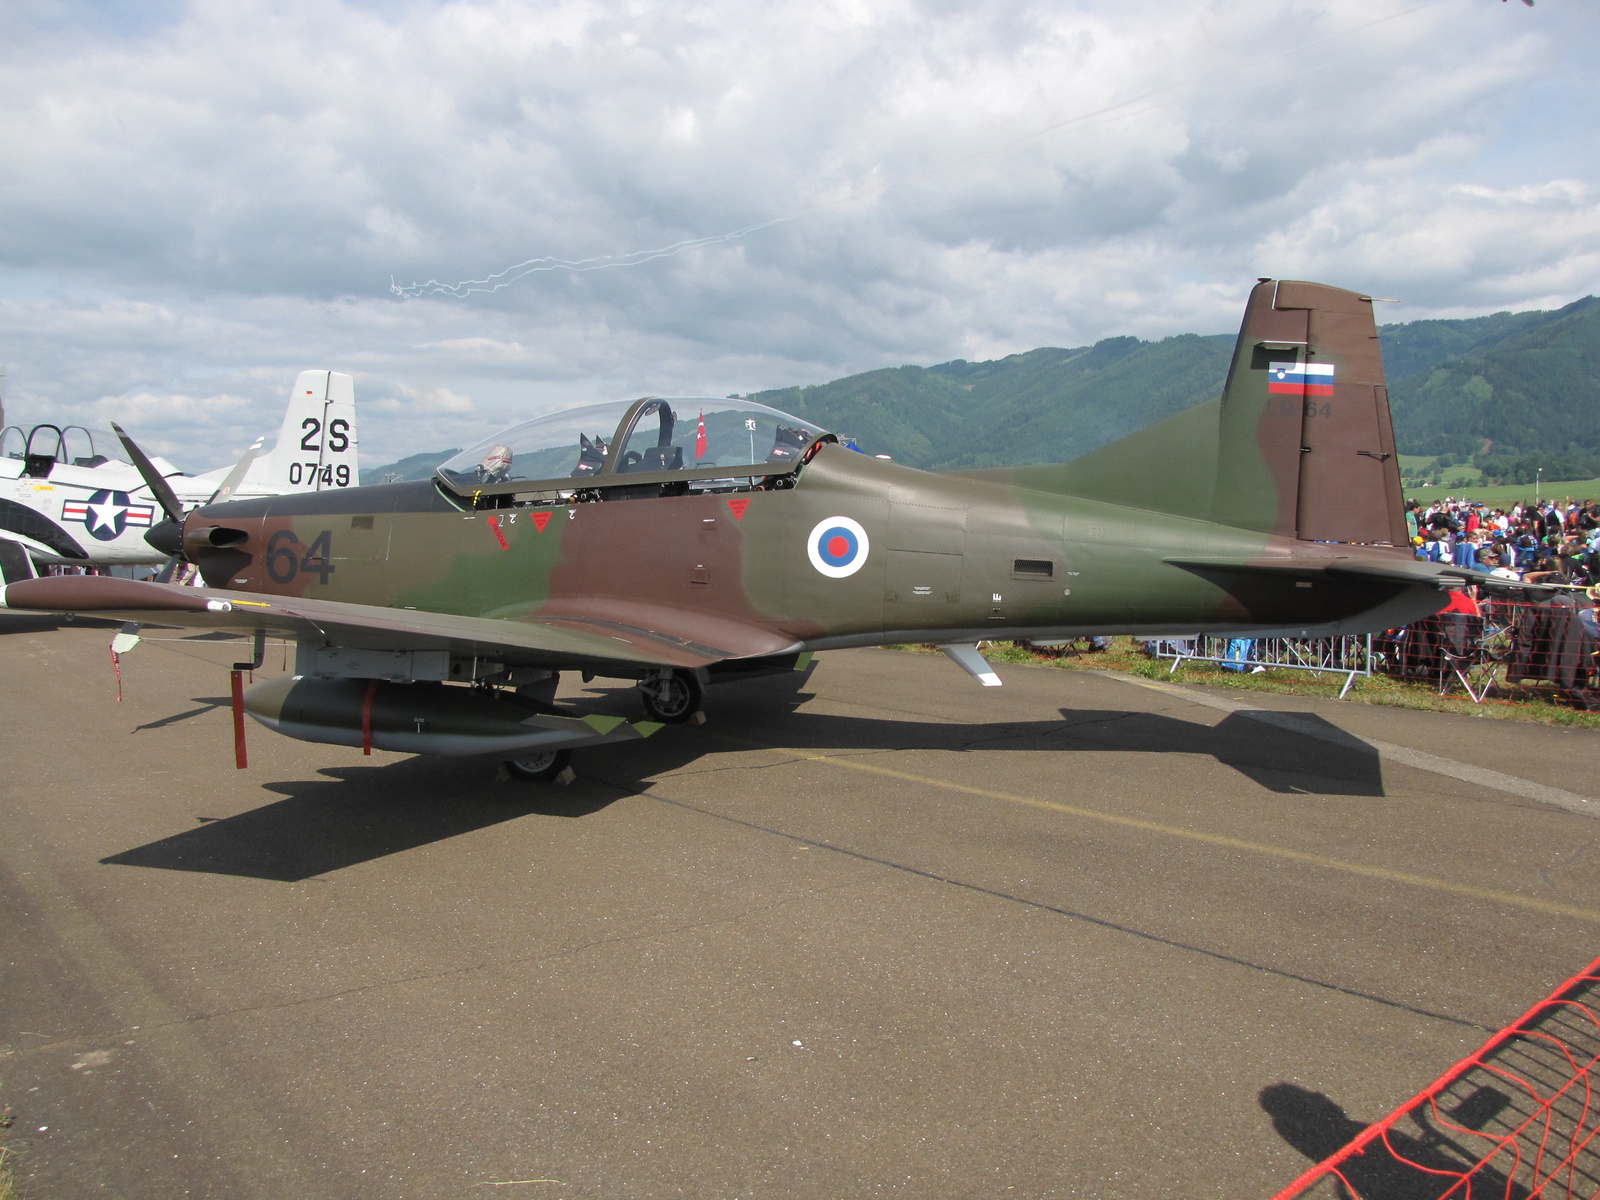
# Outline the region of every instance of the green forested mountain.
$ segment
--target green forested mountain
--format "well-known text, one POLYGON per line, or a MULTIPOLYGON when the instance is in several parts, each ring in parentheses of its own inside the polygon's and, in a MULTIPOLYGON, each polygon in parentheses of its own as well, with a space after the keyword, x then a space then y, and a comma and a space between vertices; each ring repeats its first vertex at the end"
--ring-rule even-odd
POLYGON ((435 468, 459 452, 459 447, 440 451, 417 453, 392 463, 373 468, 365 468, 361 471, 362 483, 367 484, 404 481, 427 478, 435 468))
POLYGON ((1543 464, 1549 479, 1553 460, 1561 458, 1560 477, 1585 478, 1600 473, 1600 299, 1588 297, 1557 311, 1519 314, 1505 329, 1471 346, 1461 355, 1400 379, 1390 387, 1400 449, 1407 453, 1450 456, 1459 461, 1473 460, 1489 477, 1524 482, 1517 477, 1543 464))
MULTIPOLYGON (((885 369, 817 386, 764 392, 753 397, 858 439, 864 449, 922 467, 951 468, 1066 461, 1221 393, 1234 335, 1185 335, 1151 343, 1124 336, 1074 350, 1042 349, 990 362, 885 369)), ((1554 312, 1538 311, 1388 325, 1380 330, 1399 447, 1403 453, 1476 463, 1490 477, 1517 483, 1543 465, 1545 478, 1585 478, 1600 474, 1600 300, 1590 297, 1554 312)))
POLYGON ((1044 348, 987 362, 954 361, 936 366, 883 369, 816 386, 755 393, 751 397, 853 438, 869 453, 885 453, 909 465, 930 468, 960 468, 1065 461, 1219 394, 1225 379, 1234 339, 1232 335, 1202 336, 1188 334, 1152 343, 1122 336, 1077 349, 1044 348))
MULTIPOLYGON (((857 440, 862 449, 922 468, 949 469, 1068 461, 1221 393, 1235 339, 1232 333, 1207 336, 1187 334, 1152 342, 1120 336, 1075 349, 1042 348, 996 360, 880 369, 818 385, 763 391, 750 397, 857 440)), ((1404 454, 1428 456, 1444 468, 1470 462, 1491 479, 1529 483, 1541 467, 1544 479, 1600 476, 1600 299, 1589 297, 1557 311, 1505 312, 1477 318, 1391 324, 1380 329, 1398 445, 1404 454)), ((438 451, 363 472, 365 480, 421 477, 455 451, 438 451)))
POLYGON ((1502 312, 1475 318, 1419 321, 1382 326, 1380 332, 1386 375, 1392 384, 1535 327, 1549 319, 1554 314, 1536 310, 1518 313, 1502 312))

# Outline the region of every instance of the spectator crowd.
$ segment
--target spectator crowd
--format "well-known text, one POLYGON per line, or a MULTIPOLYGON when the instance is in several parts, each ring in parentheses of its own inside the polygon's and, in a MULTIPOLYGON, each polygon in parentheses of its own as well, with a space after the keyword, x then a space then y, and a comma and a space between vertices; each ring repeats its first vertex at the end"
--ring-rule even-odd
POLYGON ((1407 501, 1406 519, 1418 559, 1451 564, 1506 580, 1553 585, 1595 586, 1600 583, 1600 504, 1592 501, 1513 505, 1509 510, 1449 497, 1427 505, 1417 500, 1407 501))

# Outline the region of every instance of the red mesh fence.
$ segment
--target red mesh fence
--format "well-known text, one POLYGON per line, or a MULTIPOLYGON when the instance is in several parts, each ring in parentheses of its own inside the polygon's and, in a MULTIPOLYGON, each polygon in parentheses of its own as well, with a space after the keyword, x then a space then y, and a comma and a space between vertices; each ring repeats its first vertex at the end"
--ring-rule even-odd
POLYGON ((1600 1197, 1600 1095, 1595 1092, 1595 1069, 1600 1057, 1600 963, 1598 959, 1391 1115, 1373 1125, 1274 1197, 1364 1200, 1520 1200, 1600 1197))
POLYGON ((1381 657, 1380 669, 1390 674, 1434 682, 1444 691, 1457 684, 1478 700, 1493 683, 1509 687, 1521 684, 1545 685, 1584 707, 1600 707, 1600 645, 1593 616, 1568 596, 1552 602, 1530 603, 1486 598, 1479 613, 1445 612, 1375 638, 1374 649, 1381 657))

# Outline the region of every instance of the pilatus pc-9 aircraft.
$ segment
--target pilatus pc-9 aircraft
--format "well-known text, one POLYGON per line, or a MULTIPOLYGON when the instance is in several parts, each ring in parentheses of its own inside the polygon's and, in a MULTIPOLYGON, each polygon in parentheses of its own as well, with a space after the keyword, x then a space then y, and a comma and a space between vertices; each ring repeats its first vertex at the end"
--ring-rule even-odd
POLYGON ((1264 280, 1252 291, 1223 395, 1067 464, 933 474, 852 452, 806 421, 741 399, 654 398, 588 407, 528 421, 454 457, 427 480, 203 506, 184 519, 181 549, 205 578, 202 589, 83 576, 8 583, 4 606, 254 634, 257 664, 267 634, 297 642, 296 674, 235 691, 235 705, 269 728, 298 739, 413 753, 498 756, 523 777, 556 777, 575 747, 641 736, 698 712, 706 684, 805 666, 814 651, 901 642, 936 643, 980 683, 1000 682, 975 650, 979 639, 1214 633, 1315 637, 1383 630, 1435 613, 1458 578, 1411 556, 1372 299, 1318 283, 1264 280), (560 671, 636 680, 650 722, 628 722, 555 705, 560 671))

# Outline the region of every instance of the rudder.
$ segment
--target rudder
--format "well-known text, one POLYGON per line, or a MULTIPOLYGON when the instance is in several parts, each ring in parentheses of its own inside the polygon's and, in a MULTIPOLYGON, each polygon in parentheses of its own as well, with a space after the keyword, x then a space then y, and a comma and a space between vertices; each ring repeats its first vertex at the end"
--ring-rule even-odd
POLYGON ((1221 523, 1310 541, 1403 544, 1407 537, 1402 511, 1403 501, 1379 341, 1370 296, 1309 282, 1262 280, 1251 293, 1221 404, 1213 519, 1221 523))
POLYGON ((359 485, 353 377, 345 373, 313 369, 298 374, 275 448, 253 464, 241 491, 304 492, 359 485))

